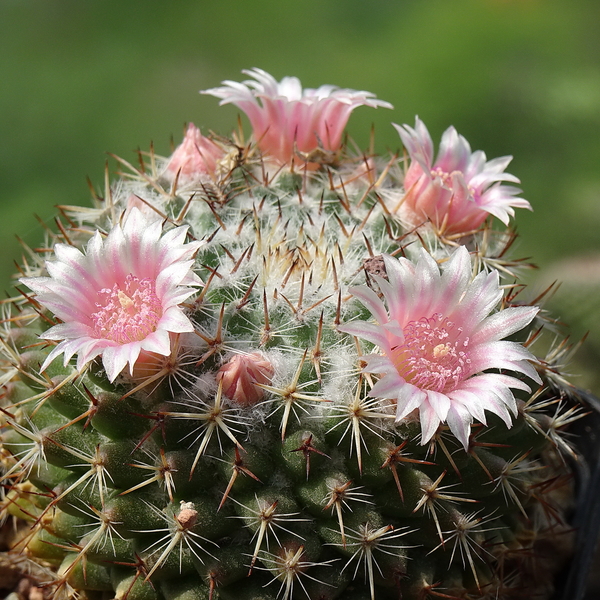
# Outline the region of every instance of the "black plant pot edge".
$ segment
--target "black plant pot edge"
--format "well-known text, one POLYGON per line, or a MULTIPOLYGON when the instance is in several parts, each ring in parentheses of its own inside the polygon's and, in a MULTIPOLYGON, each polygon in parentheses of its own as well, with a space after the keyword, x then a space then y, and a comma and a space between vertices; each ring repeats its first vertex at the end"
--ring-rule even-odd
POLYGON ((572 462, 576 474, 577 486, 577 501, 572 521, 572 525, 576 531, 575 552, 566 569, 563 580, 565 585, 559 585, 554 596, 554 600, 585 600, 587 590, 588 578, 595 554, 595 550, 600 534, 600 399, 585 390, 577 390, 577 395, 590 410, 590 422, 595 434, 590 440, 581 439, 581 454, 579 459, 572 462))

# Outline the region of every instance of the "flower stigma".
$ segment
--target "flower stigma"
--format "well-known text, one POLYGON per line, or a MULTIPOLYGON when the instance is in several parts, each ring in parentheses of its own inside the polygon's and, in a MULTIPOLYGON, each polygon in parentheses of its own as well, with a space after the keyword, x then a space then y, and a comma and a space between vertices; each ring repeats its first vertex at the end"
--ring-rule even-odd
POLYGON ((391 359, 399 374, 408 382, 421 388, 441 392, 447 392, 455 388, 457 384, 466 378, 470 361, 467 357, 468 339, 461 340, 462 328, 455 328, 454 323, 437 312, 430 318, 424 317, 418 320, 409 322, 404 329, 404 343, 391 349, 392 354, 391 359))
POLYGON ((130 273, 125 279, 122 288, 115 284, 110 288, 101 289, 98 293, 99 301, 95 303, 99 310, 91 315, 93 324, 94 337, 101 339, 107 339, 122 344, 142 340, 156 330, 157 325, 163 313, 161 303, 155 292, 154 283, 149 279, 141 279, 130 273))

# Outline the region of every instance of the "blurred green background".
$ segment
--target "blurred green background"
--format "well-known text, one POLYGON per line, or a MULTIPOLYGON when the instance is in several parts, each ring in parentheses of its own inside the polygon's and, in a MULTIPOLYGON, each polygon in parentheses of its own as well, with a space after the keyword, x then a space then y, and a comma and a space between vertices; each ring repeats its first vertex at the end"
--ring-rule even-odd
POLYGON ((520 237, 517 255, 531 256, 542 268, 531 281, 534 292, 556 277, 566 281, 553 302, 558 314, 574 324, 574 338, 592 329, 583 358, 591 365, 584 383, 593 385, 600 348, 600 153, 600 3, 596 0, 223 0, 143 0, 0 0, 0 232, 4 257, 0 263, 0 284, 8 291, 13 259, 21 255, 15 233, 34 245, 42 238, 33 212, 51 224, 56 204, 88 204, 87 175, 99 187, 108 150, 133 161, 135 148, 147 149, 152 140, 158 153, 168 153, 172 136, 178 142, 185 122, 192 121, 204 129, 227 133, 235 126, 237 108, 219 107, 216 99, 197 94, 225 79, 241 79, 241 68, 261 67, 278 78, 296 74, 309 88, 325 83, 371 91, 396 105, 394 112, 361 108, 352 115, 348 131, 361 146, 367 146, 371 123, 375 123, 377 151, 398 150, 399 140, 389 121, 413 124, 416 113, 426 122, 436 142, 445 128, 453 123, 475 149, 484 149, 489 158, 507 154, 515 155, 509 171, 521 178, 524 194, 536 212, 519 211, 517 221, 520 237))

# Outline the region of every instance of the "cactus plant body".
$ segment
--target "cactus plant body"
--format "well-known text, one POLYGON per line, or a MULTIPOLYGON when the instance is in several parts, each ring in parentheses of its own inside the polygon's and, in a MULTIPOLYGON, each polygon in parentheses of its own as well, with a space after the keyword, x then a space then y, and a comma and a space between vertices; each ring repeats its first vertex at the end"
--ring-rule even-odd
POLYGON ((509 258, 514 235, 507 226, 515 207, 530 208, 506 170, 510 157, 489 160, 450 127, 434 160, 433 143, 423 123, 398 128, 406 152, 388 158, 351 150, 342 133, 351 112, 360 106, 392 108, 371 94, 327 86, 304 91, 295 77, 277 81, 257 68, 244 83, 229 82, 206 92, 245 111, 254 130, 251 139, 206 137, 192 124, 170 158, 141 153, 139 167, 118 158, 123 174, 94 197, 94 208, 60 206, 59 232, 49 234, 46 252, 29 252, 21 268, 19 296, 3 303, 1 444, 3 467, 3 514, 26 520, 9 554, 42 564, 48 591, 59 597, 171 600, 201 599, 422 600, 429 598, 547 598, 570 532, 565 520, 572 490, 568 459, 576 453, 562 431, 583 413, 560 369, 567 347, 559 345, 536 357, 536 346, 554 337, 551 320, 517 283, 524 262, 509 258))

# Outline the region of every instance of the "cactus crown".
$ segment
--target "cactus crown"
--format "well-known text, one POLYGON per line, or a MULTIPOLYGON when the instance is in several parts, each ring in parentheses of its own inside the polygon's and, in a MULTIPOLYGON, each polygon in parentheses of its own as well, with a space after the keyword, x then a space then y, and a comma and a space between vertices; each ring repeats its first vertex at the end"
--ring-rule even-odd
POLYGON ((244 84, 230 82, 207 92, 246 111, 255 133, 250 142, 205 136, 192 124, 170 158, 141 153, 139 168, 118 159, 127 172, 94 198, 94 208, 60 206, 59 233, 50 234, 45 252, 30 252, 22 267, 20 296, 4 302, 2 385, 3 512, 27 520, 9 556, 31 559, 56 597, 139 599, 234 598, 383 599, 547 597, 551 592, 555 561, 534 554, 541 543, 560 545, 571 486, 564 456, 575 452, 561 431, 582 414, 573 389, 559 373, 565 346, 537 359, 529 349, 552 321, 524 300, 516 282, 523 263, 508 257, 515 234, 494 224, 494 216, 506 224, 515 207, 530 208, 505 172, 508 157, 488 161, 451 128, 434 163, 432 142, 422 122, 398 128, 409 157, 352 155, 341 136, 350 112, 360 105, 392 108, 368 93, 329 87, 303 91, 296 79, 279 82, 257 69, 244 84))

